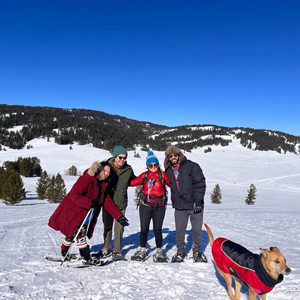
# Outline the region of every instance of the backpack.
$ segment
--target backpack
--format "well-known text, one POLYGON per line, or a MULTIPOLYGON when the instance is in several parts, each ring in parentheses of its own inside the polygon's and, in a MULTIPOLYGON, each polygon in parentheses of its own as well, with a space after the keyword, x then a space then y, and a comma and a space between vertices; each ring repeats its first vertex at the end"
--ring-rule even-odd
MULTIPOLYGON (((155 202, 155 206, 156 208, 159 201, 160 200, 166 203, 167 201, 167 193, 166 186, 164 182, 163 173, 160 169, 159 171, 159 180, 161 181, 165 192, 164 193, 161 197, 154 197, 146 195, 142 192, 142 190, 140 191, 138 196, 139 200, 138 201, 136 209, 140 204, 141 200, 145 202, 145 200, 148 196, 149 197, 156 200, 155 202)), ((144 187, 145 183, 146 182, 148 177, 148 172, 150 171, 146 171, 144 176, 143 178, 143 182, 142 186, 144 187)))

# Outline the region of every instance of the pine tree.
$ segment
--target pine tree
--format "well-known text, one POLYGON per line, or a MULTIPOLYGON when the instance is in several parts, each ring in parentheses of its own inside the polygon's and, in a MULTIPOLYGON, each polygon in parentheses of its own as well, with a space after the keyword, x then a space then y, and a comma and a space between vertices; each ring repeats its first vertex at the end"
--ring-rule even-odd
POLYGON ((143 188, 143 187, 144 186, 140 185, 136 187, 135 190, 135 196, 134 201, 137 206, 141 205, 140 204, 140 195, 143 188))
POLYGON ((72 165, 73 166, 69 168, 67 173, 69 174, 67 175, 73 176, 77 176, 78 175, 77 168, 76 166, 72 165))
POLYGON ((55 202, 61 202, 61 201, 64 197, 66 194, 67 189, 66 191, 65 183, 61 175, 59 173, 56 175, 55 182, 55 202))
POLYGON ((249 191, 248 189, 248 194, 245 200, 245 203, 248 205, 252 205, 256 202, 254 201, 256 198, 256 188, 254 184, 251 184, 250 187, 249 191))
POLYGON ((54 174, 51 178, 47 188, 46 195, 46 197, 50 203, 53 202, 52 199, 55 189, 55 178, 54 174))
POLYGON ((41 176, 37 182, 36 187, 37 198, 40 199, 44 199, 46 198, 46 194, 48 186, 50 182, 50 178, 47 173, 46 171, 43 171, 41 175, 41 176))
POLYGON ((55 178, 53 175, 48 186, 46 194, 46 198, 47 198, 49 202, 54 203, 60 202, 66 194, 66 190, 64 180, 63 180, 61 175, 58 173, 55 178))
POLYGON ((26 198, 26 195, 22 179, 18 172, 16 171, 12 171, 8 177, 2 189, 3 195, 3 202, 8 205, 13 205, 20 202, 26 198))
POLYGON ((221 190, 219 184, 216 184, 216 185, 212 193, 211 194, 211 202, 215 204, 219 204, 222 203, 221 200, 222 199, 221 190))

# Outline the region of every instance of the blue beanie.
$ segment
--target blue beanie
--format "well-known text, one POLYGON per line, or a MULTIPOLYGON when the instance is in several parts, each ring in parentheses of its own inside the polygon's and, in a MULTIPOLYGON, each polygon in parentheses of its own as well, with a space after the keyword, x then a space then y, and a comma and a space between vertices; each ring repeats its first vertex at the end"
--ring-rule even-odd
POLYGON ((127 151, 125 147, 124 149, 124 147, 120 145, 116 145, 114 148, 113 153, 113 158, 114 158, 119 155, 121 154, 125 154, 127 157, 127 151))
POLYGON ((155 163, 159 164, 159 162, 157 158, 151 150, 149 150, 146 158, 146 166, 147 166, 152 163, 155 163))

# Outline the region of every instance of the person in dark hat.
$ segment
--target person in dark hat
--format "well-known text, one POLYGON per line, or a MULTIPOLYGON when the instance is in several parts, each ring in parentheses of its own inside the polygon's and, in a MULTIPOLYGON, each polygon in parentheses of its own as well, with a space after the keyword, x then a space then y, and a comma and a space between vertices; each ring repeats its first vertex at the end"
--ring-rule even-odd
POLYGON ((202 226, 203 222, 204 198, 206 187, 206 181, 201 168, 198 164, 187 159, 178 147, 174 146, 169 146, 165 152, 165 159, 164 164, 165 170, 168 175, 170 185, 172 206, 175 210, 174 214, 175 218, 177 253, 172 257, 172 262, 182 262, 185 257, 185 236, 189 218, 190 220, 192 228, 193 256, 194 262, 208 262, 205 256, 201 251, 202 226))
MULTIPOLYGON (((107 161, 111 167, 109 189, 110 195, 116 205, 124 216, 127 207, 128 201, 128 195, 127 191, 128 189, 129 183, 132 179, 136 177, 131 166, 127 162, 127 157, 128 153, 125 147, 121 145, 115 145, 113 152, 113 156, 107 161)), ((112 255, 114 261, 119 260, 127 260, 122 254, 122 240, 123 236, 124 228, 120 223, 116 222, 114 224, 114 220, 110 213, 104 209, 103 210, 102 216, 104 227, 104 242, 103 249, 99 252, 100 256, 105 257, 112 255), (114 249, 112 253, 111 250, 113 227, 114 229, 114 249)))

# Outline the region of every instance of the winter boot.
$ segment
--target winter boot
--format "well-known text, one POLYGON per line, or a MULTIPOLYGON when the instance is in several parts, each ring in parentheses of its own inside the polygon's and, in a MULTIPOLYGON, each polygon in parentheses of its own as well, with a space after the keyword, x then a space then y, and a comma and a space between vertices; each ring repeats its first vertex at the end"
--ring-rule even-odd
POLYGON ((117 261, 121 260, 126 261, 127 259, 123 256, 121 251, 113 251, 112 255, 112 259, 113 261, 117 261))
POLYGON ((139 261, 143 261, 146 257, 147 256, 146 251, 146 249, 139 249, 141 250, 137 250, 133 256, 132 255, 131 260, 139 261))
POLYGON ((155 254, 153 256, 153 260, 154 262, 158 262, 162 263, 167 262, 168 259, 165 253, 164 254, 162 250, 157 250, 155 254))
POLYGON ((172 258, 172 263, 176 263, 174 262, 180 263, 184 261, 184 253, 180 251, 178 251, 172 258))
POLYGON ((63 244, 62 243, 61 249, 61 253, 60 257, 62 261, 68 261, 76 259, 76 256, 74 255, 72 255, 68 253, 70 246, 66 246, 63 244))
POLYGON ((207 259, 205 255, 201 252, 194 252, 193 254, 193 258, 194 262, 200 262, 207 263, 207 259))
POLYGON ((91 260, 89 259, 91 258, 89 245, 87 245, 87 246, 83 248, 79 248, 79 251, 81 258, 87 261, 91 260))

